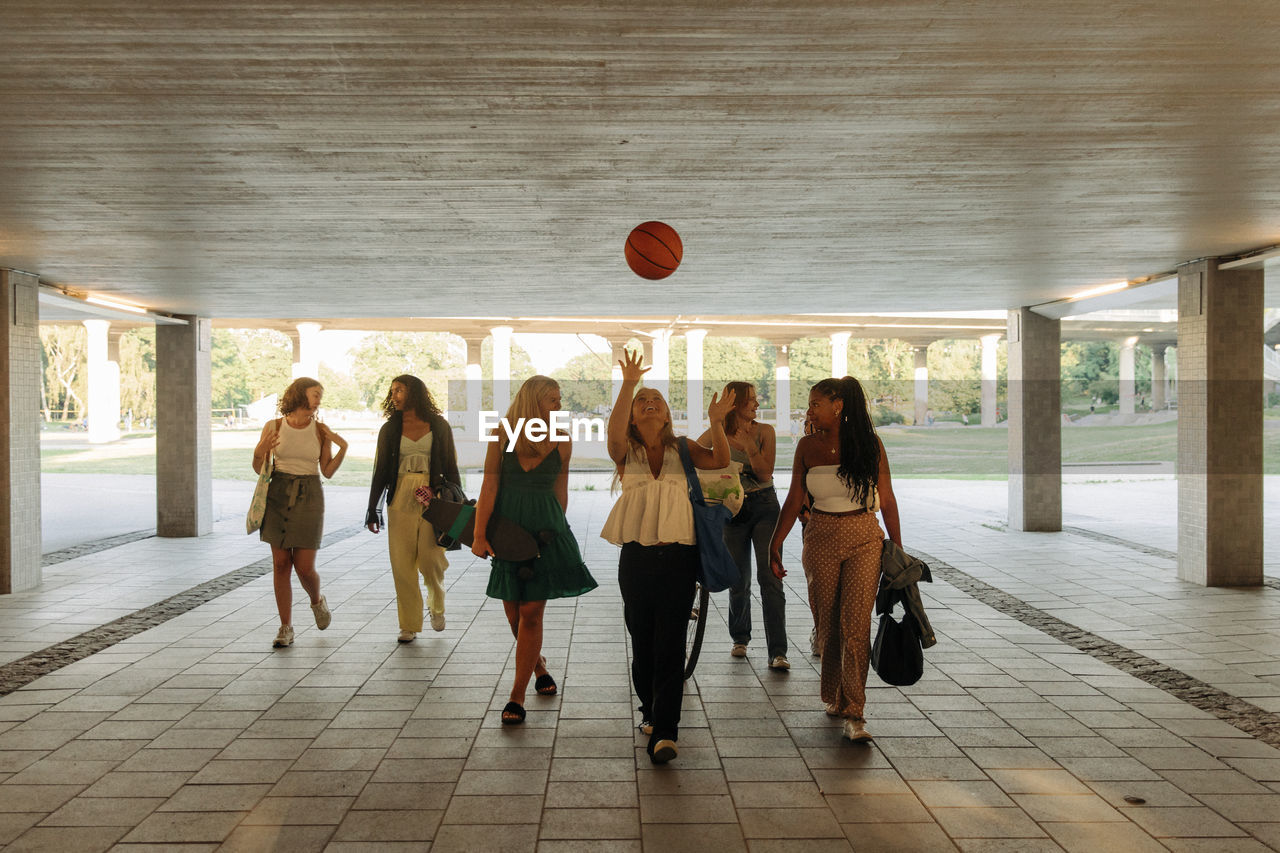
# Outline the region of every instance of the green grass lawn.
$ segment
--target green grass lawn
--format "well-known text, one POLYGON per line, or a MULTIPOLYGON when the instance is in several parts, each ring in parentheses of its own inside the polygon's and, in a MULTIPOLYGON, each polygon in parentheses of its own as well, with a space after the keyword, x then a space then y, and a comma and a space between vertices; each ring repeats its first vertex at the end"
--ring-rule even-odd
MULTIPOLYGON (((881 430, 895 477, 925 477, 961 479, 1006 479, 1008 429, 970 427, 945 429, 909 428, 881 430)), ((1177 426, 1175 422, 1146 426, 1066 427, 1061 431, 1064 463, 1095 463, 1175 460, 1177 426)), ((155 464, 152 438, 129 438, 107 446, 75 449, 53 446, 42 449, 42 472, 51 473, 153 474, 155 464)), ((216 435, 213 453, 213 477, 220 479, 255 480, 249 461, 250 451, 245 447, 215 447, 220 439, 216 435)), ((360 486, 369 484, 372 471, 372 457, 350 454, 333 480, 333 485, 360 486)), ((1264 429, 1264 474, 1280 474, 1280 429, 1264 429)), ((787 469, 794 454, 795 438, 785 437, 778 441, 779 466, 787 469)), ((575 455, 575 469, 606 468, 608 462, 585 452, 575 455)))

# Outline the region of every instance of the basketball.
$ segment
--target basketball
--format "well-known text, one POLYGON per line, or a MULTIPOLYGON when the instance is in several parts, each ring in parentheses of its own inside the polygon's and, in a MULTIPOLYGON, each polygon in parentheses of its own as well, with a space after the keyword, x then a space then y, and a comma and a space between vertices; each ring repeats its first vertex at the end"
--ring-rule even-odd
POLYGON ((682 242, 676 231, 667 224, 657 221, 649 221, 636 226, 629 234, 625 244, 624 253, 627 263, 633 272, 645 279, 658 280, 665 278, 675 271, 682 259, 682 242))

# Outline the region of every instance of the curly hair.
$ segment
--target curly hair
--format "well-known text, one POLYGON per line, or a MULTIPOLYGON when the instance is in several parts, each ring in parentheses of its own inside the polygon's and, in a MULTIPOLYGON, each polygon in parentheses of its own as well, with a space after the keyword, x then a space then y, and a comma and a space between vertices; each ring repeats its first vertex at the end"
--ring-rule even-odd
POLYGON ((313 387, 319 387, 323 393, 323 386, 318 380, 308 377, 299 377, 292 382, 280 397, 278 409, 281 415, 287 415, 297 409, 308 407, 307 391, 313 387))
POLYGON ((404 409, 414 411, 420 420, 427 421, 433 416, 440 416, 441 412, 425 383, 417 377, 409 374, 402 374, 392 379, 386 396, 381 404, 381 409, 385 417, 390 417, 397 412, 390 387, 398 382, 406 388, 406 395, 404 409))
POLYGON ((819 382, 811 389, 832 400, 840 399, 843 403, 838 431, 838 441, 840 461, 837 472, 838 477, 850 490, 851 496, 855 501, 866 502, 878 482, 880 458, 880 443, 870 416, 866 395, 859 381, 850 375, 839 379, 829 378, 819 382))
POLYGON ((735 394, 734 406, 724 418, 724 429, 727 435, 733 435, 738 430, 738 407, 748 399, 748 392, 754 389, 754 384, 744 381, 730 381, 725 386, 721 396, 725 396, 732 390, 735 394))

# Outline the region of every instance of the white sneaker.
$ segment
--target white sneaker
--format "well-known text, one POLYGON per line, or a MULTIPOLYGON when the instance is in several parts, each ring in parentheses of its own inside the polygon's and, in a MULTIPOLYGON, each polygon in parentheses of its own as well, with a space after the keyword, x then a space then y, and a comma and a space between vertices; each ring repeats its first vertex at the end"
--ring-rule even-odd
POLYGON ((411 631, 403 630, 399 632, 397 639, 399 643, 408 643, 413 641, 416 637, 416 633, 411 631))
POLYGON ((437 632, 445 631, 446 621, 443 613, 431 613, 430 622, 432 629, 437 632))
POLYGON ((865 723, 863 720, 851 719, 846 719, 843 725, 843 729, 842 733, 843 737, 855 743, 864 743, 872 741, 872 737, 865 728, 865 723))
POLYGON ((791 665, 786 657, 782 655, 777 655, 771 659, 768 665, 769 669, 779 671, 784 671, 789 670, 791 665))
POLYGON ((652 734, 653 730, 653 725, 650 721, 646 719, 639 724, 638 728, 641 733, 647 736, 652 734))
POLYGON ((281 625, 273 643, 273 648, 283 648, 292 645, 294 641, 294 629, 288 625, 281 625))
POLYGON ((835 703, 825 704, 825 713, 829 716, 836 717, 840 716, 839 708, 835 703))
POLYGON ((678 749, 676 743, 669 739, 661 739, 655 744, 651 758, 652 763, 657 764, 665 764, 678 756, 678 749))
POLYGON ((328 607, 325 597, 321 595, 318 602, 311 607, 317 627, 320 631, 325 629, 331 624, 331 612, 328 607))
POLYGON ((748 653, 748 648, 746 644, 740 643, 735 643, 731 650, 731 656, 739 658, 745 658, 748 653))

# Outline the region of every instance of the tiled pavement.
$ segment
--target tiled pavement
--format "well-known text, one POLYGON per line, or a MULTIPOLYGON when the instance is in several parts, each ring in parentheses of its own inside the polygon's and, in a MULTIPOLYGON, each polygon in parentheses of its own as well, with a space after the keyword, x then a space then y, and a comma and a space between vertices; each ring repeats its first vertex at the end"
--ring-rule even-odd
MULTIPOLYGON (((8 850, 664 850, 1249 850, 1280 849, 1280 751, 1169 692, 1099 660, 942 580, 923 590, 939 638, 920 684, 902 689, 873 685, 867 708, 874 746, 848 745, 819 703, 796 537, 789 542, 788 612, 793 670, 785 675, 767 671, 759 637, 746 661, 729 657, 720 594, 697 675, 687 686, 679 759, 664 768, 651 767, 635 729, 613 548, 596 537, 611 502, 607 492, 573 492, 570 517, 602 588, 585 597, 548 605, 545 651, 563 692, 553 699, 530 696, 526 726, 500 727, 514 648, 499 605, 484 598, 487 570, 474 559, 456 559, 448 574, 448 629, 398 646, 384 539, 352 535, 321 551, 321 570, 335 622, 323 634, 302 622, 293 648, 273 652, 274 616, 269 577, 261 577, 0 697, 0 842, 8 850)), ((1137 524, 1104 531, 1157 546, 1141 548, 1078 534, 1020 534, 1003 530, 989 483, 933 488, 904 481, 898 486, 908 546, 1056 618, 1191 676, 1244 702, 1265 724, 1280 708, 1280 589, 1206 590, 1178 583, 1159 531, 1137 524)), ((229 520, 200 541, 143 539, 59 565, 44 590, 0 598, 0 648, 8 661, 260 559, 266 550, 229 520)))

